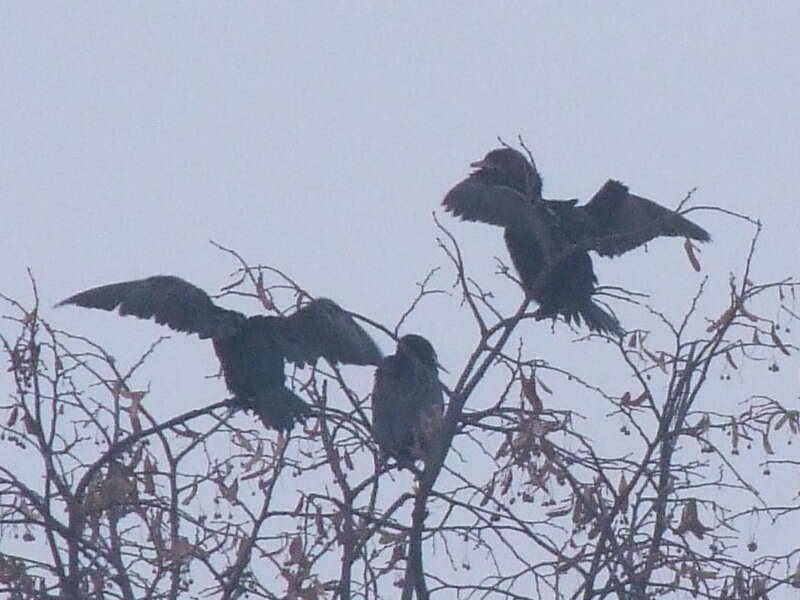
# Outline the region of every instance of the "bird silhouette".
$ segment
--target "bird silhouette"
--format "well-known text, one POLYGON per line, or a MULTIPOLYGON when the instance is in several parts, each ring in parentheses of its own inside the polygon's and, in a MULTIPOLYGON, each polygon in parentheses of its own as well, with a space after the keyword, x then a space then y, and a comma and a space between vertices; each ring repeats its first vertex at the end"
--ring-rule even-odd
POLYGON ((439 430, 444 409, 443 390, 436 371, 439 367, 436 354, 430 342, 420 335, 408 334, 399 339, 395 355, 386 356, 377 367, 372 395, 373 421, 373 435, 384 457, 390 456, 396 459, 401 468, 410 466, 418 459, 426 460, 432 440, 439 430))
POLYGON ((284 362, 289 361, 302 366, 323 357, 331 363, 345 363, 361 365, 379 365, 383 356, 372 339, 352 318, 332 300, 321 298, 313 300, 289 316, 249 316, 217 306, 203 290, 178 277, 160 275, 144 279, 104 285, 80 292, 60 302, 58 306, 69 304, 111 311, 119 307, 119 314, 151 319, 174 330, 197 335, 202 339, 211 339, 228 389, 234 396, 233 405, 254 411, 267 428, 287 431, 310 414, 308 405, 285 386, 284 362))
POLYGON ((574 320, 579 325, 583 321, 590 330, 620 335, 624 332, 618 320, 593 301, 597 280, 588 251, 595 251, 601 256, 616 257, 659 236, 681 236, 704 242, 711 240, 708 232, 679 214, 650 200, 631 194, 625 185, 615 180, 608 180, 586 205, 577 206, 577 200, 547 200, 542 197, 542 179, 535 166, 520 151, 505 147, 492 150, 481 160, 470 164, 475 171, 449 191, 442 202, 446 209, 463 220, 482 222, 504 228, 504 238, 513 264, 529 296, 539 304, 537 318, 563 316, 568 323, 574 320))

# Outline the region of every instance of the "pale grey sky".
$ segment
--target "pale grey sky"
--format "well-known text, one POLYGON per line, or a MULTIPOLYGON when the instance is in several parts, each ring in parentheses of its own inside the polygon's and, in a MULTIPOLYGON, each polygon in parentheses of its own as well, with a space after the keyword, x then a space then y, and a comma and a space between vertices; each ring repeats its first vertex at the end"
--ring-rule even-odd
MULTIPOLYGON (((511 142, 521 133, 533 150, 549 197, 589 197, 609 177, 623 179, 635 192, 673 207, 696 185, 695 203, 714 204, 760 218, 767 227, 755 271, 761 280, 798 275, 800 216, 795 189, 800 153, 800 3, 584 2, 429 3, 78 3, 4 2, 0 7, 0 199, 3 204, 0 291, 19 299, 29 298, 25 267, 36 274, 47 317, 62 328, 83 333, 123 356, 135 357, 164 330, 138 321, 74 309, 50 310, 51 304, 85 287, 160 273, 174 273, 214 292, 237 265, 206 242, 211 239, 234 248, 250 260, 282 267, 313 292, 387 323, 393 322, 415 294, 415 282, 444 259, 436 247, 432 215, 448 188, 468 173, 468 164, 496 145, 498 134, 511 142)), ((690 270, 679 241, 667 239, 616 261, 595 260, 600 281, 652 294, 652 304, 678 317, 702 277, 690 270)), ((142 374, 177 398, 164 415, 221 398, 223 384, 202 379, 217 368, 209 345, 175 334, 142 374)), ((700 257, 723 301, 728 272, 739 271, 752 230, 712 212, 693 215, 715 238, 700 257)), ((433 299, 408 326, 429 336, 449 370, 456 372, 473 332, 464 316, 454 314, 455 300, 433 299)), ((506 256, 499 231, 446 218, 478 276, 517 303, 519 291, 493 278, 493 255, 506 256)), ((542 328, 531 342, 545 359, 577 360, 566 332, 542 328)), ((642 313, 619 308, 623 326, 638 327, 642 313)))

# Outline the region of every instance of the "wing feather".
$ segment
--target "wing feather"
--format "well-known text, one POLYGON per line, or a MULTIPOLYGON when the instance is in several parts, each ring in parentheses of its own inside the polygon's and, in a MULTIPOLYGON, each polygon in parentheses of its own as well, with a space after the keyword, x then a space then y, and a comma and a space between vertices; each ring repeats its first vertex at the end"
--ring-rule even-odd
POLYGON ((322 357, 332 363, 343 363, 361 365, 378 365, 382 358, 382 354, 375 343, 366 331, 355 322, 353 318, 333 301, 322 297, 307 304, 290 316, 282 319, 275 323, 273 334, 275 341, 281 348, 287 360, 298 363, 312 363, 322 357))
POLYGON ((203 290, 178 277, 160 275, 147 278, 95 287, 78 293, 60 302, 57 306, 71 304, 83 307, 112 311, 119 307, 119 315, 132 315, 142 319, 151 319, 174 330, 197 335, 201 338, 221 338, 235 334, 245 319, 241 313, 217 307, 203 290))
POLYGON ((473 175, 462 181, 455 186, 448 192, 443 201, 446 210, 466 221, 476 221, 507 228, 516 226, 531 219, 531 201, 526 196, 510 187, 503 185, 488 184, 481 181, 473 175))
POLYGON ((593 226, 585 230, 586 235, 593 239, 593 247, 601 256, 617 256, 635 248, 659 236, 681 236, 704 242, 711 240, 708 232, 683 216, 652 201, 629 193, 627 187, 618 181, 609 180, 586 205, 574 209, 587 215, 593 226))

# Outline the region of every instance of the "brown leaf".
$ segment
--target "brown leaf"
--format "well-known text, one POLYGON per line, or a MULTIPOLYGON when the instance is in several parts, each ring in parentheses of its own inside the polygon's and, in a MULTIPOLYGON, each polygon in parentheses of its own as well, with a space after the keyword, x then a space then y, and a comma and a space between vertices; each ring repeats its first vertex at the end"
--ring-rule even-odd
POLYGON ((221 479, 218 483, 222 496, 231 503, 235 503, 237 501, 238 489, 238 479, 234 478, 233 482, 229 487, 221 479))
POLYGON ((639 406, 643 403, 650 398, 650 394, 645 390, 640 393, 635 399, 631 399, 630 393, 626 392, 626 394, 623 398, 623 405, 631 406, 635 407, 639 406), (625 396, 627 396, 627 402, 625 397, 625 396))
POLYGON ((18 407, 14 406, 7 420, 7 427, 13 427, 17 421, 18 415, 18 407))
POLYGON ((790 353, 777 334, 777 332, 774 323, 771 329, 771 333, 770 333, 773 343, 780 349, 782 353, 788 356, 790 355, 790 353))
POLYGON ((696 272, 701 271, 701 266, 696 256, 694 251, 695 249, 689 238, 685 238, 684 244, 684 248, 691 265, 696 272))
POLYGON ((735 310, 733 307, 729 307, 719 318, 710 325, 708 327, 706 331, 710 333, 712 331, 725 328, 730 323, 733 318, 735 314, 735 310))
POLYGON ((187 538, 182 536, 178 536, 169 549, 163 553, 163 559, 167 561, 182 564, 188 564, 192 558, 192 554, 196 549, 193 545, 189 543, 187 538))
POLYGON ((254 453, 254 449, 252 445, 246 437, 240 431, 236 431, 234 435, 234 442, 239 446, 247 451, 247 452, 254 453))
POLYGON ((299 535, 293 537, 289 545, 288 550, 289 557, 285 563, 287 565, 291 565, 295 564, 299 565, 303 564, 305 557, 302 546, 302 541, 299 535))
POLYGON ((535 414, 540 414, 543 410, 543 404, 536 390, 535 378, 528 379, 523 377, 521 381, 521 388, 523 395, 531 405, 532 411, 535 414))
POLYGON ((774 451, 768 438, 768 435, 765 431, 762 436, 762 445, 765 451, 769 455, 773 455, 774 451))
POLYGON ((501 483, 501 495, 507 494, 510 488, 513 478, 513 472, 509 470, 504 473, 502 482, 501 483))
POLYGON ((628 343, 628 347, 632 348, 636 348, 637 346, 637 332, 633 332, 633 333, 630 338, 628 343))
POLYGON ((34 420, 30 415, 26 413, 23 417, 23 421, 25 428, 26 433, 31 434, 35 434, 37 430, 36 424, 34 420))
POLYGON ((618 487, 619 504, 621 512, 626 512, 628 508, 628 498, 630 490, 624 473, 622 473, 618 487))
POLYGON ((487 486, 486 490, 484 490, 484 494, 479 503, 479 506, 482 507, 486 506, 490 500, 494 492, 495 485, 495 481, 494 476, 487 486))
POLYGON ((296 517, 300 515, 302 511, 305 500, 305 497, 301 495, 299 498, 297 503, 292 513, 294 517, 296 517))
POLYGON ((199 480, 195 479, 190 490, 188 495, 182 500, 181 504, 185 506, 190 503, 197 493, 198 489, 198 481, 199 480))
POLYGON ((775 430, 780 430, 787 421, 788 421, 789 417, 789 412, 787 411, 778 419, 774 427, 775 430))
POLYGON ((733 369, 738 370, 738 368, 731 355, 729 351, 726 351, 725 354, 727 362, 731 365, 733 369))
POLYGON ((256 284, 256 290, 257 296, 263 307, 268 310, 274 310, 274 304, 269 298, 264 285, 263 272, 259 272, 259 275, 256 284))
POLYGON ((688 532, 693 533, 697 538, 702 540, 706 532, 711 531, 711 528, 706 527, 700 522, 698 514, 697 504, 695 499, 691 499, 684 504, 680 521, 678 526, 675 530, 676 534, 682 535, 688 532))
POLYGON ((145 492, 152 495, 155 494, 155 487, 153 474, 157 472, 154 464, 151 460, 149 456, 146 455, 143 469, 144 473, 144 482, 145 492))
POLYGON ((732 447, 735 451, 738 449, 739 439, 739 434, 737 424, 735 419, 732 415, 730 424, 732 431, 731 438, 732 436, 732 447))

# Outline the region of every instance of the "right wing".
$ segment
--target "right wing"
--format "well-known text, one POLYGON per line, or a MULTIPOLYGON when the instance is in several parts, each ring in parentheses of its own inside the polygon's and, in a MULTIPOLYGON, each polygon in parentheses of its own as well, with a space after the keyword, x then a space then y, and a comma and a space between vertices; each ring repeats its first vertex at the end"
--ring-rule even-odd
POLYGON ((532 219, 532 205, 531 200, 521 193, 510 187, 502 185, 493 185, 482 182, 474 176, 470 176, 456 185, 448 192, 443 201, 446 210, 465 221, 476 221, 507 228, 517 226, 532 219))
POLYGON ((177 331, 197 334, 201 339, 226 337, 236 333, 245 319, 243 314, 217 307, 203 290, 178 277, 158 275, 144 279, 99 286, 80 292, 60 302, 57 306, 68 304, 111 311, 119 307, 119 315, 132 315, 142 319, 152 319, 177 331))
POLYGON ((583 214, 592 223, 592 227, 587 227, 586 232, 593 242, 593 248, 602 256, 617 256, 635 248, 657 237, 664 236, 679 236, 705 242, 710 241, 710 235, 706 230, 676 212, 645 198, 629 193, 627 186, 615 180, 609 180, 585 206, 577 207, 575 211, 583 214))

